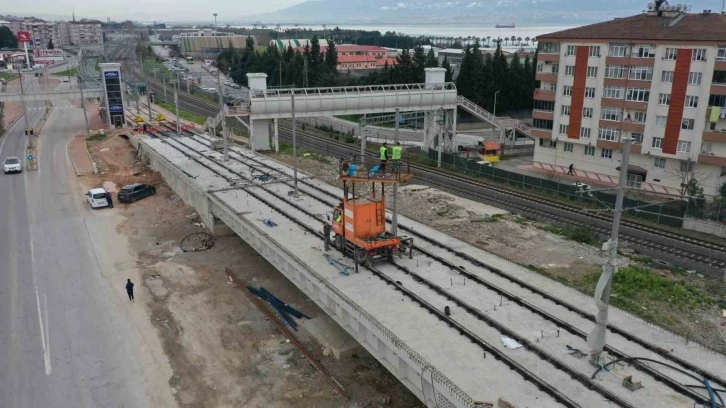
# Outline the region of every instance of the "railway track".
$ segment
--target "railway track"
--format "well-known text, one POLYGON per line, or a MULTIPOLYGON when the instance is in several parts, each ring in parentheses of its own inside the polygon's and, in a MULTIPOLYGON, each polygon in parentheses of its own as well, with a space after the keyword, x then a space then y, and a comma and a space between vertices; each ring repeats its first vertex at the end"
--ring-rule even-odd
MULTIPOLYGON (((420 165, 412 164, 417 179, 447 191, 479 201, 485 202, 528 215, 562 224, 574 226, 586 226, 602 237, 609 237, 612 219, 610 215, 584 211, 583 208, 557 201, 552 201, 535 194, 531 194, 492 183, 483 182, 451 172, 420 165)), ((726 246, 716 242, 680 234, 625 219, 621 221, 621 229, 620 240, 642 253, 690 268, 696 268, 713 276, 723 277, 726 270, 726 246)), ((298 144, 315 151, 341 157, 359 152, 359 148, 345 143, 337 143, 329 138, 317 136, 298 130, 298 144)), ((180 107, 207 116, 215 116, 219 108, 215 105, 189 95, 184 92, 179 92, 180 107)), ((291 128, 279 125, 281 140, 290 141, 291 128)), ((155 91, 161 90, 162 84, 157 81, 144 77, 155 91)), ((368 152, 369 157, 375 159, 375 153, 368 152)))
MULTIPOLYGON (((379 268, 370 268, 371 272, 433 314, 473 342, 502 361, 525 378, 545 391, 565 406, 583 406, 554 389, 542 378, 501 352, 494 346, 485 341, 468 326, 445 314, 431 302, 438 301, 432 293, 445 298, 492 329, 516 339, 531 352, 582 384, 585 389, 593 390, 617 405, 625 407, 637 406, 597 383, 592 382, 581 372, 574 369, 546 350, 510 329, 505 325, 480 311, 466 301, 445 290, 430 277, 424 276, 401 264, 394 264, 395 269, 414 279, 401 285, 401 278, 379 268), (423 285, 429 292, 417 292, 410 288, 417 285, 423 285)), ((417 246, 415 250, 420 254, 446 266, 451 270, 468 277, 485 291, 492 291, 550 322, 562 329, 571 335, 583 338, 583 333, 573 325, 546 312, 541 308, 522 300, 520 296, 510 293, 481 278, 477 278, 468 271, 479 267, 473 263, 464 268, 444 259, 442 255, 417 246)), ((166 143, 206 168, 229 181, 250 177, 233 169, 228 165, 212 157, 208 150, 209 137, 194 135, 190 138, 163 138, 166 143)), ((266 190, 275 200, 260 200, 286 217, 291 215, 280 207, 280 203, 294 207, 296 211, 307 215, 312 221, 305 223, 294 217, 289 218, 313 232, 320 238, 320 233, 315 227, 325 220, 274 191, 266 190)), ((673 390, 700 403, 706 402, 709 398, 683 386, 680 382, 645 364, 640 364, 638 368, 656 380, 665 384, 673 390)), ((655 352, 669 362, 678 364, 685 369, 704 375, 714 382, 723 385, 725 380, 669 353, 662 354, 655 352)), ((284 174, 278 170, 248 156, 231 150, 230 158, 237 163, 263 172, 262 168, 284 174)), ((327 206, 334 204, 321 198, 321 194, 337 199, 333 193, 301 179, 302 188, 315 190, 314 194, 306 193, 327 206)), ((563 307, 573 315, 588 314, 543 292, 540 296, 563 307)), ((652 352, 661 349, 656 345, 630 336, 628 340, 652 352)), ((630 358, 623 352, 608 346, 607 351, 618 358, 630 358)), ((457 264, 468 260, 460 254, 454 254, 459 257, 457 264)), ((456 252, 451 248, 438 244, 446 252, 456 252)), ((623 335, 622 331, 611 328, 612 334, 623 335)), ((521 286, 521 282, 510 280, 510 284, 521 286)), ((419 234, 414 238, 426 240, 424 236, 419 234)), ((398 225, 406 230, 405 225, 398 225)), ((256 186, 265 190, 264 186, 256 186)))

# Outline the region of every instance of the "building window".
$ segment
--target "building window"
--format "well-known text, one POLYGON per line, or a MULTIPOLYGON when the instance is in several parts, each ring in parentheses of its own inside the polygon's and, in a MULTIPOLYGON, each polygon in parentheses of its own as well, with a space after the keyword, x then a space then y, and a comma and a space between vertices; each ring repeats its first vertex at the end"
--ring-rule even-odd
POLYGON ((539 139, 539 145, 543 147, 552 148, 556 148, 556 141, 555 141, 548 139, 539 139))
POLYGON ((626 44, 620 44, 614 43, 609 45, 609 49, 608 56, 615 57, 623 57, 627 56, 628 50, 628 45, 626 44))
POLYGON ((560 124, 559 127, 559 133, 561 134, 568 135, 569 125, 560 124))
POLYGON ((722 46, 721 45, 719 49, 718 47, 716 58, 717 61, 726 61, 726 47, 722 46))
POLYGON ((657 127, 665 127, 667 122, 667 116, 656 116, 655 125, 657 127))
POLYGON ((713 143, 711 142, 703 142, 701 146, 701 153, 704 154, 711 154, 712 152, 713 143))
POLYGON ((703 48, 699 48, 701 49, 695 49, 693 50, 692 59, 694 61, 706 61, 707 57, 707 49, 703 48))
POLYGON ((646 112, 641 111, 637 111, 633 113, 632 121, 636 123, 645 123, 646 121, 646 112))
POLYGON ((690 73, 689 74, 689 85, 701 85, 702 81, 702 73, 698 72, 692 72, 690 73))
POLYGON ((571 96, 572 94, 572 86, 568 86, 566 85, 564 86, 563 87, 563 96, 571 96))
POLYGON ((587 67, 587 77, 592 78, 596 78, 597 76, 598 68, 596 67, 587 67))
POLYGON ((627 67, 626 66, 614 65, 610 65, 606 67, 606 71, 605 76, 607 78, 621 79, 625 78, 625 73, 627 69, 627 67))
POLYGON ((666 159, 664 158, 656 157, 654 160, 654 167, 659 168, 665 168, 666 166, 666 159))
POLYGON ((694 171, 694 162, 690 161, 681 161, 680 164, 680 171, 683 173, 689 173, 694 171))
POLYGON ((677 152, 690 152, 691 146, 691 142, 689 141, 679 141, 677 147, 677 152))
POLYGON ((534 103, 534 110, 545 111, 550 112, 554 112, 555 105, 555 101, 547 101, 535 100, 534 103))
POLYGON ((536 129, 549 130, 553 130, 553 120, 539 119, 535 119, 534 118, 532 127, 536 129))
POLYGON ((618 122, 622 120, 622 111, 620 108, 612 107, 603 107, 601 111, 601 115, 600 119, 610 121, 618 121, 618 122))
POLYGON ((583 117, 586 118, 592 118, 593 114, 593 108, 588 107, 584 107, 583 110, 583 117))
POLYGON ((574 65, 566 65, 565 68, 565 76, 573 76, 574 74, 574 65))
POLYGON ((538 48, 540 52, 545 53, 559 53, 560 51, 560 43, 556 42, 541 42, 539 43, 538 44, 538 48))
POLYGON ((572 56, 576 54, 576 51, 577 47, 573 45, 568 45, 566 49, 566 51, 565 55, 568 56, 572 56))
POLYGON ((588 98, 594 98, 595 96, 595 88, 593 87, 586 87, 585 90, 585 97, 588 98))
POLYGON ((661 82, 666 83, 672 83, 673 81, 673 79, 674 71, 662 71, 661 82))
POLYGON ((670 99, 671 95, 669 94, 665 94, 661 93, 660 95, 659 93, 659 105, 663 105, 668 106, 670 105, 670 99))
POLYGON ((642 143, 643 139, 643 135, 642 133, 634 132, 631 134, 632 140, 633 138, 633 143, 640 144, 642 143))
POLYGON ((585 146, 584 153, 584 155, 589 156, 594 156, 595 152, 595 147, 593 146, 585 146))
POLYGON ((565 115, 569 116, 570 114, 570 106, 568 105, 562 105, 561 108, 561 115, 565 115))
POLYGON ((601 158, 603 158, 612 159, 613 149, 607 148, 608 149, 605 148, 601 149, 601 158))
POLYGON ((694 119, 682 119, 682 122, 681 129, 687 130, 691 130, 694 129, 695 121, 694 119))
POLYGON ((574 149, 574 144, 569 142, 565 142, 564 145, 564 151, 572 153, 574 149))
POLYGON ((580 133, 580 137, 584 139, 589 139, 591 135, 591 129, 586 127, 581 127, 580 133))
POLYGON ((550 92, 556 92, 557 84, 555 83, 548 83, 547 86, 547 90, 550 92))
POLYGON ((604 90, 603 98, 619 99, 623 99, 625 94, 625 88, 623 87, 611 86, 606 86, 605 85, 604 90))
POLYGON ((666 48, 664 59, 667 60, 675 60, 677 56, 678 50, 677 48, 666 48))
POLYGON ((699 97, 697 96, 686 96, 685 103, 685 107, 688 108, 696 108, 698 107, 698 103, 699 97))
POLYGON ((655 58, 655 53, 656 47, 649 45, 644 45, 634 45, 632 52, 632 57, 641 58, 655 58))
POLYGON ((652 140, 652 147, 656 149, 662 149, 663 139, 664 138, 657 137, 653 137, 652 140))
POLYGON ((633 88, 628 88, 626 95, 626 100, 631 101, 635 101, 648 102, 649 100, 650 93, 649 89, 633 88))
POLYGON ((620 133, 620 129, 614 128, 605 127, 603 128, 599 128, 598 139, 609 141, 614 141, 619 140, 620 133))
POLYGON ((652 80, 653 67, 647 66, 635 66, 630 68, 629 75, 629 79, 636 80, 652 80))
POLYGON ((589 49, 589 57, 600 57, 600 47, 598 46, 590 46, 589 49))
POLYGON ((552 74, 553 74, 557 75, 559 72, 559 64, 552 64, 552 74))

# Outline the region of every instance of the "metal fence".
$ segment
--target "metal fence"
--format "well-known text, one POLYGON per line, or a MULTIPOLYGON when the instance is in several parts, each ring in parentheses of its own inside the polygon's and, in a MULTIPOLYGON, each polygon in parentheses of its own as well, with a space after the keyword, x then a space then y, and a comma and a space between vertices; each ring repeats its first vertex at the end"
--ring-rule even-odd
MULTIPOLYGON (((611 193, 599 191, 583 192, 571 183, 565 183, 554 180, 529 176, 477 163, 478 160, 467 159, 454 154, 442 153, 442 166, 458 170, 470 176, 479 177, 496 182, 519 188, 533 190, 541 193, 559 196, 574 202, 583 203, 588 207, 613 208, 615 204, 615 192, 611 193)), ((684 217, 688 210, 688 201, 679 201, 662 204, 637 198, 626 197, 623 204, 630 215, 660 224, 682 228, 684 217)), ((433 163, 437 162, 438 150, 428 149, 428 159, 433 163)))

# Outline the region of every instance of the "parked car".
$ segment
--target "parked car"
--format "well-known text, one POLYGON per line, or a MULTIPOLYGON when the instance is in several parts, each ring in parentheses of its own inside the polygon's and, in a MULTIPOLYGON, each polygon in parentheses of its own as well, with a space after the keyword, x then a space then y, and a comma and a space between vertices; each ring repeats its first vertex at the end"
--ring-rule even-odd
POLYGON ((88 191, 86 195, 87 200, 92 209, 106 207, 108 206, 107 197, 107 193, 104 189, 100 188, 95 188, 88 191))
POLYGON ((590 185, 584 183, 577 181, 579 182, 574 182, 572 185, 579 190, 584 191, 588 191, 591 189, 590 185))
POLYGON ((22 172, 22 165, 18 158, 14 157, 7 157, 4 162, 4 173, 7 174, 13 172, 19 173, 22 172))
POLYGON ((147 184, 135 183, 123 186, 118 194, 118 201, 125 203, 132 203, 143 198, 150 196, 155 195, 156 192, 155 187, 147 184))

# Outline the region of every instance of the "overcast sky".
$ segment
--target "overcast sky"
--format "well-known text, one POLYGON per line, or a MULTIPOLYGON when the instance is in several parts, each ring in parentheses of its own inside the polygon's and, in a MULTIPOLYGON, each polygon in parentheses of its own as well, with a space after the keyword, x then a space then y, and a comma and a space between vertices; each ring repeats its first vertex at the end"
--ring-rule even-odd
POLYGON ((76 18, 94 18, 104 20, 108 17, 114 20, 122 20, 126 19, 146 21, 172 21, 187 20, 198 21, 208 18, 210 22, 214 21, 213 13, 218 13, 218 23, 222 24, 228 21, 236 21, 245 16, 273 11, 306 1, 301 0, 218 0, 213 2, 204 0, 55 0, 27 0, 25 1, 8 1, 0 12, 0 14, 31 15, 43 15, 55 17, 66 17, 70 20, 71 12, 75 11, 76 18))

